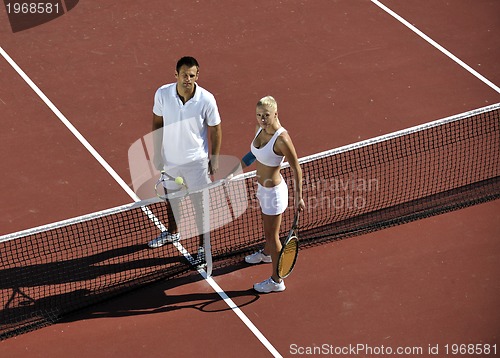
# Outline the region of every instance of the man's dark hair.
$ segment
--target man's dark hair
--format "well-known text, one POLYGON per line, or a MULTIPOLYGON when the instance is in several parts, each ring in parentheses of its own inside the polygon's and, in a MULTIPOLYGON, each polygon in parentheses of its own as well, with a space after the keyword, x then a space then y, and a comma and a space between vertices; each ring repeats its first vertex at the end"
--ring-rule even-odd
POLYGON ((194 66, 196 66, 199 70, 199 65, 196 59, 193 57, 185 56, 187 57, 183 57, 177 62, 176 69, 177 73, 179 73, 181 67, 185 65, 190 68, 194 66))

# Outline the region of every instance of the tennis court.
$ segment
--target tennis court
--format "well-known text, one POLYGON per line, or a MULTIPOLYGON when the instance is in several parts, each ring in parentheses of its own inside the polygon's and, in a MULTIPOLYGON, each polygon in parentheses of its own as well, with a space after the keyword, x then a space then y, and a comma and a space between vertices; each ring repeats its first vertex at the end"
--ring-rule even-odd
MULTIPOLYGON (((277 97, 281 122, 290 132, 301 158, 500 103, 500 47, 498 41, 500 5, 495 1, 308 1, 200 2, 60 1, 63 15, 35 26, 13 22, 7 2, 0 15, 1 76, 0 103, 3 124, 1 161, 3 168, 0 236, 129 204, 133 201, 124 189, 131 183, 127 153, 131 145, 150 131, 153 93, 160 85, 173 81, 174 64, 179 57, 193 54, 201 63, 199 84, 215 93, 223 121, 223 154, 240 157, 247 152, 255 128, 254 105, 265 94, 277 97)), ((500 225, 499 200, 469 200, 464 208, 416 220, 407 212, 408 223, 377 230, 366 230, 343 236, 337 226, 336 239, 305 245, 284 293, 259 295, 250 288, 270 274, 268 265, 249 266, 236 262, 217 266, 212 280, 242 311, 229 308, 209 282, 193 270, 91 305, 45 327, 0 341, 2 357, 75 356, 286 356, 426 356, 445 355, 493 356, 498 353, 500 225)), ((25 263, 2 269, 0 290, 18 300, 35 288, 59 284, 72 288, 76 281, 51 276, 14 283, 18 274, 30 277, 38 268, 30 262, 34 249, 54 255, 55 269, 62 273, 82 260, 59 255, 47 240, 41 239, 25 244, 25 263)), ((127 267, 117 260, 100 272, 98 252, 84 251, 87 279, 112 277, 113 271, 154 270, 158 266, 178 266, 180 259, 160 256, 162 251, 132 260, 127 267)), ((481 195, 497 188, 499 147, 495 137, 486 137, 487 146, 472 141, 464 163, 489 155, 488 171, 475 191, 481 195)), ((491 116, 476 132, 498 132, 499 117, 491 116)), ((128 240, 128 255, 142 255, 140 236, 128 240)), ((318 202, 310 201, 309 216, 330 217, 318 202)), ((425 191, 431 184, 421 180, 406 191, 425 191)), ((334 215, 349 211, 345 200, 334 215)), ((315 232, 313 226, 304 231, 309 241, 315 232)), ((381 151, 365 154, 367 158, 385 156, 381 151)), ((442 170, 464 176, 458 167, 442 170)), ((389 181, 380 171, 371 178, 389 181)), ((349 225, 350 216, 333 223, 349 225)), ((416 179, 421 169, 408 169, 416 179)), ((451 144, 447 157, 459 150, 451 144)), ((344 162, 340 151, 337 169, 344 162)), ((453 139, 455 128, 445 134, 453 139)), ((319 162, 311 162, 311 174, 319 162)), ((123 251, 112 252, 118 260, 123 251)), ((401 152, 401 146, 386 153, 401 152)), ((472 116, 474 127, 480 119, 472 116)))

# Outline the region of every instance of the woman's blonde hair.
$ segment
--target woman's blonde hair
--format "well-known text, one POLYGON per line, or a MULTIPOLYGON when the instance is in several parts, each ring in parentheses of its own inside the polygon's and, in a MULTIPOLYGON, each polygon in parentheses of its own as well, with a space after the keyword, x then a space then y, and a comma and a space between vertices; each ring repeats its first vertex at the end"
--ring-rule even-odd
POLYGON ((257 106, 262 106, 269 107, 277 111, 277 103, 275 99, 271 96, 265 96, 258 101, 257 106))

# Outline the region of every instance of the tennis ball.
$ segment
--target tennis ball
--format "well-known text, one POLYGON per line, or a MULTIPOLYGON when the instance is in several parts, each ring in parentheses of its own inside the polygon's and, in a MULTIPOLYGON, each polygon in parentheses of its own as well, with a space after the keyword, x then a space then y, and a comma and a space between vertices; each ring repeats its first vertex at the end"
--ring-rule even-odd
POLYGON ((179 185, 183 185, 184 183, 184 179, 181 177, 176 177, 175 179, 175 183, 179 185))

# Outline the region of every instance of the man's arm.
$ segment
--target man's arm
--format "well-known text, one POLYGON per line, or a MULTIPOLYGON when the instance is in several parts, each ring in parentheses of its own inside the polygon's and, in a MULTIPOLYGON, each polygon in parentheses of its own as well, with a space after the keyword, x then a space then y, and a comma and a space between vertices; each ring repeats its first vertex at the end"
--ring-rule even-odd
POLYGON ((152 125, 153 137, 153 146, 154 148, 153 163, 156 169, 163 170, 164 163, 163 162, 162 152, 163 134, 163 116, 158 116, 153 113, 153 121, 152 125))
POLYGON ((219 125, 209 127, 210 134, 211 150, 211 157, 209 165, 210 174, 215 174, 219 167, 219 157, 222 140, 222 131, 221 124, 217 124, 219 125))

